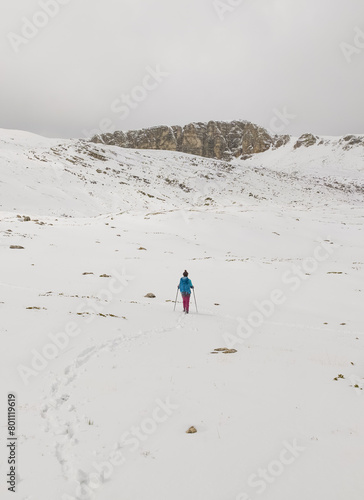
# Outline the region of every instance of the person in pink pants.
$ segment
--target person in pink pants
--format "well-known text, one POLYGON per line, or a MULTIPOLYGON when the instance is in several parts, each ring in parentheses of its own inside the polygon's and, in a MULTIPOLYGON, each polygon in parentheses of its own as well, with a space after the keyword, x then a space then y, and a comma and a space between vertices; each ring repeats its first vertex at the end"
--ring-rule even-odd
POLYGON ((185 270, 178 286, 178 288, 180 291, 182 296, 183 302, 183 308, 184 312, 188 314, 189 312, 189 306, 191 293, 191 289, 193 289, 192 281, 188 278, 188 272, 185 270))
POLYGON ((183 304, 183 308, 184 312, 188 313, 189 312, 190 294, 184 293, 182 293, 183 304))

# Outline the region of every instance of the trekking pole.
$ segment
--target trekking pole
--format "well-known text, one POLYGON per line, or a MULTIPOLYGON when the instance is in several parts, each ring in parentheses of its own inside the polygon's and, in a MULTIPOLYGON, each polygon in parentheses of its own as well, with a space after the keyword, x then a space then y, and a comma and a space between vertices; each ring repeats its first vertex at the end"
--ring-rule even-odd
POLYGON ((195 303, 197 314, 198 312, 198 311, 196 299, 195 292, 194 288, 193 287, 193 291, 195 303))
POLYGON ((174 312, 175 310, 178 296, 178 292, 179 290, 177 287, 176 300, 175 298, 174 312))

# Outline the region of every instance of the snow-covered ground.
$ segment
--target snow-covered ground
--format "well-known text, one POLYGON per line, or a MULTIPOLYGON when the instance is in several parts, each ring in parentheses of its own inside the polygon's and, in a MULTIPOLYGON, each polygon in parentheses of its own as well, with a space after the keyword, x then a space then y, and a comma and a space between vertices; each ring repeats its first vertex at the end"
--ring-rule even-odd
POLYGON ((298 175, 302 174, 316 177, 354 182, 356 181, 363 182, 364 172, 364 143, 363 136, 350 135, 344 138, 330 137, 325 137, 317 138, 317 143, 308 147, 304 145, 297 148, 296 146, 298 138, 291 137, 287 144, 277 149, 272 149, 246 160, 246 165, 254 166, 258 163, 269 169, 280 172, 290 172, 298 175))
MULTIPOLYGON (((364 496, 364 333, 362 312, 364 291, 363 185, 362 162, 357 165, 350 150, 342 161, 350 176, 328 168, 326 177, 320 157, 305 170, 308 149, 295 150, 279 171, 271 151, 244 162, 225 163, 172 152, 122 150, 78 141, 48 140, 20 132, 0 131, 0 308, 2 427, 6 433, 6 393, 15 391, 18 403, 18 493, 8 493, 3 479, 0 497, 27 500, 148 500, 152 499, 195 500, 308 500, 362 500, 364 496), (177 282, 186 267, 195 286, 198 314, 192 297, 191 314, 182 314, 180 298, 174 311, 177 282), (230 354, 213 350, 220 348, 235 349, 230 354), (290 160, 300 164, 289 170, 290 160), (185 433, 193 425, 198 433, 185 433)), ((7 472, 5 444, 1 454, 1 477, 7 472)))

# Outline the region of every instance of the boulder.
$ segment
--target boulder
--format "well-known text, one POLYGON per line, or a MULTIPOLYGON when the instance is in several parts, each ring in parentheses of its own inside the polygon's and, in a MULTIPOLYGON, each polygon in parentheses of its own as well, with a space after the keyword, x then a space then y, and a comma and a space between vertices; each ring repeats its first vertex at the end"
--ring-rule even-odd
POLYGON ((185 432, 190 434, 197 433, 197 429, 193 426, 191 427, 185 432))

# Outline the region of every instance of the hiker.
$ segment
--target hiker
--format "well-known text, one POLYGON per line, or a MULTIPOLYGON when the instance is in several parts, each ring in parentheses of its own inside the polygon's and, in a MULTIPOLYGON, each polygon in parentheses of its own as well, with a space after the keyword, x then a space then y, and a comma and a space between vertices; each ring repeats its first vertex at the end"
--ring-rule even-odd
POLYGON ((188 272, 185 270, 178 286, 179 291, 180 290, 183 300, 183 307, 184 312, 188 314, 189 312, 189 306, 191 291, 194 288, 191 281, 188 277, 188 272))

